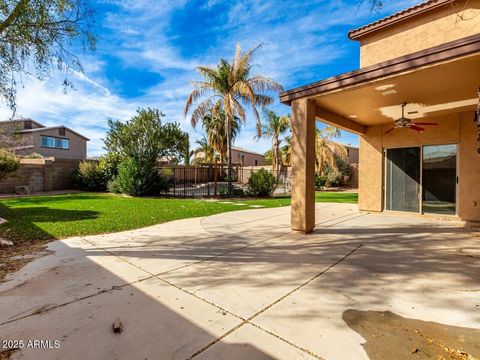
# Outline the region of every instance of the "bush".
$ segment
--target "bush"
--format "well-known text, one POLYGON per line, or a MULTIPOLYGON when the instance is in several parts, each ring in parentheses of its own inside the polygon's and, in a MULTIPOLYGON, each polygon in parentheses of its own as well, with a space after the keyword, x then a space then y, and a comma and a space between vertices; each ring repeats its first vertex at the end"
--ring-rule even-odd
POLYGON ((99 165, 103 172, 107 183, 112 180, 117 176, 118 172, 118 167, 121 161, 121 156, 117 154, 113 153, 106 153, 108 154, 102 156, 99 161, 99 165))
POLYGON ((118 174, 116 178, 121 192, 133 196, 153 196, 158 195, 162 192, 167 192, 169 185, 167 180, 160 176, 155 166, 151 164, 141 162, 132 158, 128 158, 121 163, 118 169, 118 174))
POLYGON ((324 175, 318 175, 318 173, 315 177, 315 188, 316 190, 320 190, 324 187, 325 187, 327 181, 327 177, 324 175))
POLYGON ((19 160, 14 154, 9 151, 4 149, 0 149, 0 180, 4 178, 10 173, 15 171, 19 168, 20 164, 19 160))
POLYGON ((22 157, 25 159, 42 159, 44 158, 43 155, 42 155, 38 153, 34 152, 35 153, 31 153, 22 157))
POLYGON ((111 179, 107 184, 107 188, 108 192, 117 194, 121 193, 121 189, 118 181, 115 177, 114 179, 111 179))
POLYGON ((352 169, 350 165, 345 160, 341 159, 337 159, 337 169, 327 167, 323 173, 326 180, 324 185, 328 187, 333 187, 344 186, 348 184, 352 175, 352 169))
POLYGON ((94 161, 81 161, 73 174, 74 183, 77 187, 83 190, 90 191, 105 191, 107 187, 107 181, 104 174, 103 170, 98 162, 94 161))
POLYGON ((261 169, 252 173, 248 181, 247 190, 248 195, 255 197, 271 197, 277 185, 275 176, 265 169, 261 169))

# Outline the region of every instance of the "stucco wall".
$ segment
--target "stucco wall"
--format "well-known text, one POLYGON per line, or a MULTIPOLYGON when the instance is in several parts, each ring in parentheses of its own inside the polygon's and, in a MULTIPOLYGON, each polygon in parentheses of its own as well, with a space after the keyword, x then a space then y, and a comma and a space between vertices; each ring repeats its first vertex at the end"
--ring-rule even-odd
POLYGON ((265 159, 263 155, 248 152, 237 149, 232 149, 232 161, 235 163, 242 163, 244 167, 245 166, 258 166, 265 165, 265 159), (254 163, 256 159, 257 163, 254 163), (243 156, 243 160, 242 162, 242 158, 243 156))
POLYGON ((458 172, 459 180, 457 204, 457 212, 459 217, 464 220, 480 221, 480 189, 478 185, 480 177, 480 156, 477 152, 476 133, 477 129, 473 121, 473 112, 467 112, 434 117, 429 117, 425 120, 439 122, 438 126, 428 128, 422 134, 406 129, 399 129, 387 134, 383 133, 392 126, 388 124, 369 127, 366 134, 360 138, 360 160, 361 166, 359 170, 359 206, 361 210, 376 211, 383 211, 383 157, 382 153, 384 148, 419 146, 423 145, 458 144, 458 172))
POLYGON ((467 36, 480 33, 480 0, 471 0, 466 3, 459 0, 455 6, 456 11, 450 6, 444 7, 440 10, 421 15, 416 18, 402 22, 367 36, 361 39, 360 58, 360 66, 365 67, 445 43, 463 38, 467 36))

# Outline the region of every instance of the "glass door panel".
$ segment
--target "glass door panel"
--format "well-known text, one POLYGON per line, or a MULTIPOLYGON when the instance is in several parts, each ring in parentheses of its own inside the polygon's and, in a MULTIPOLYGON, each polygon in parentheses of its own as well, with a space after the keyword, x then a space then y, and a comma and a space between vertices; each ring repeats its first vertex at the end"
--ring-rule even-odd
POLYGON ((423 212, 429 213, 446 214, 456 214, 456 205, 457 157, 457 145, 441 145, 437 146, 423 146, 423 165, 422 169, 423 191, 423 212))
POLYGON ((386 179, 385 206, 386 210, 390 210, 410 212, 420 212, 420 147, 412 147, 410 148, 386 149, 386 179))

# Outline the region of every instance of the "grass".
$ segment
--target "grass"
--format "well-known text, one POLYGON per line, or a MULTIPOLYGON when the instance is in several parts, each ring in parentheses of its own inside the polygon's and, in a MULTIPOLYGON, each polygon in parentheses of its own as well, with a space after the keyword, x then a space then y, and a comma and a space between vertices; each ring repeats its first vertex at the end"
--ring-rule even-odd
MULTIPOLYGON (((0 225, 0 235, 17 243, 40 240, 55 239, 73 236, 115 232, 144 227, 173 220, 218 214, 224 212, 245 209, 249 207, 190 199, 135 198, 109 194, 93 193, 79 193, 66 195, 36 196, 5 199, 0 201, 0 217, 7 219, 7 223, 0 225)), ((316 202, 357 202, 357 193, 332 192, 316 193, 316 202)), ((266 207, 290 206, 290 197, 279 197, 270 199, 237 200, 233 202, 240 202, 252 205, 262 205, 266 207)))

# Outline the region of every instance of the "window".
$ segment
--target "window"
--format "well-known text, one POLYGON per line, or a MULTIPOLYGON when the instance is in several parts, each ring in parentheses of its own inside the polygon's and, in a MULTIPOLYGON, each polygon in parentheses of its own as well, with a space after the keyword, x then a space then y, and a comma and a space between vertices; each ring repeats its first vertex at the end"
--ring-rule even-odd
POLYGON ((59 136, 65 136, 65 128, 59 128, 59 136))
POLYGON ((42 135, 41 140, 42 147, 54 148, 63 149, 69 149, 69 139, 65 139, 52 137, 48 136, 43 136, 42 135))

